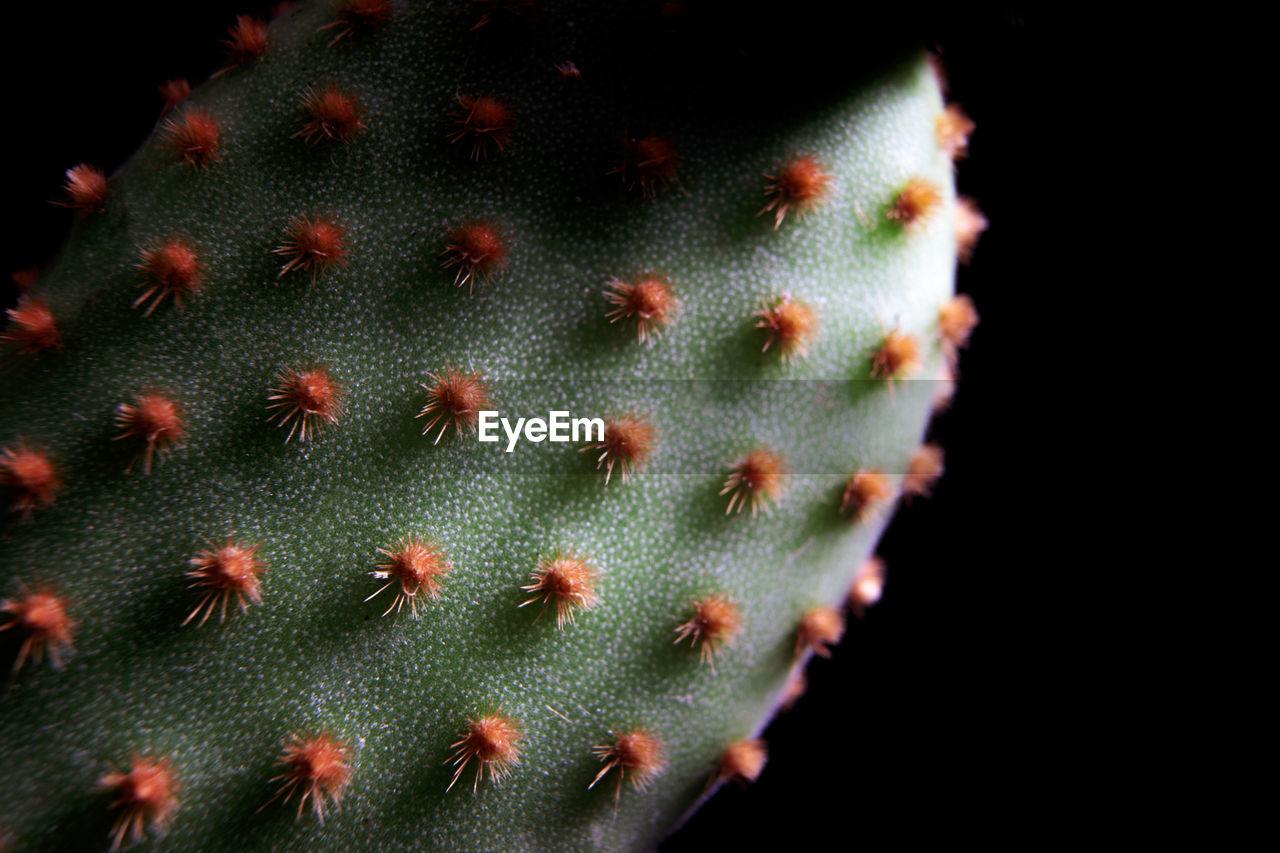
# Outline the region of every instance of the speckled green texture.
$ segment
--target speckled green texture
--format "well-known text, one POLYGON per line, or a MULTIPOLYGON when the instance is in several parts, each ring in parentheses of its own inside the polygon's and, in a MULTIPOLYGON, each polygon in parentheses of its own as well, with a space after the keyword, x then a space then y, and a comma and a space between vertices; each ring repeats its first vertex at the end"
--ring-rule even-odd
POLYGON ((854 524, 837 512, 844 480, 861 467, 901 474, 928 421, 934 383, 870 381, 870 354, 894 327, 923 341, 923 378, 941 375, 936 312, 953 290, 952 172, 933 135, 941 97, 922 57, 885 70, 823 107, 779 107, 768 116, 716 112, 697 88, 666 98, 613 51, 621 24, 586 4, 543 4, 535 47, 519 33, 471 33, 476 10, 465 3, 399 5, 391 23, 328 46, 331 5, 303 5, 272 26, 270 55, 200 87, 190 103, 213 110, 225 127, 223 160, 192 170, 153 138, 115 177, 105 210, 83 218, 38 287, 62 323, 65 349, 17 359, 0 379, 0 444, 23 440, 49 450, 67 482, 54 505, 0 526, 0 578, 11 595, 18 580, 50 583, 72 600, 76 651, 62 670, 28 664, 0 697, 0 827, 27 850, 105 848, 113 815, 96 781, 135 750, 173 756, 182 802, 159 849, 623 849, 655 844, 702 794, 723 747, 763 728, 791 671, 797 624, 808 607, 838 603, 889 513, 854 524), (605 485, 591 454, 574 445, 520 444, 514 453, 451 432, 435 446, 421 434, 422 382, 449 363, 484 372, 506 417, 649 412, 661 435, 650 464, 629 482, 605 485), (276 759, 287 735, 324 729, 351 740, 355 753, 351 788, 324 824, 272 799, 276 759), (223 623, 180 624, 201 597, 183 575, 193 554, 229 534, 263 545, 263 602, 223 623), (267 420, 267 391, 281 367, 324 362, 348 392, 346 415, 304 445, 267 420), (498 706, 525 725, 520 764, 502 787, 465 780, 447 794, 449 747, 470 715, 498 706), (454 563, 439 600, 384 618, 391 591, 370 602, 379 550, 411 533, 432 538, 454 563), (599 605, 563 629, 520 602, 539 557, 570 545, 600 568, 599 605), (152 388, 171 392, 186 409, 189 438, 148 475, 126 471, 139 446, 116 439, 115 407, 152 388), (185 234, 208 270, 203 294, 141 316, 138 247, 185 234), (652 347, 606 318, 605 284, 650 269, 669 276, 681 302, 675 320, 652 347), (306 273, 277 279, 284 230, 298 213, 332 215, 350 231, 349 264, 310 283, 306 273), (591 748, 636 725, 662 739, 670 766, 648 792, 587 786, 601 766, 591 748), (498 220, 509 235, 509 266, 468 293, 440 263, 449 228, 470 216, 498 220), (726 516, 720 490, 732 462, 752 446, 771 446, 790 462, 788 485, 772 514, 726 516), (835 176, 830 199, 804 219, 762 217, 764 176, 794 152, 814 152, 835 176), (518 111, 510 150, 479 164, 450 141, 459 93, 493 91, 518 111), (610 175, 622 134, 642 127, 672 137, 683 159, 677 178, 647 200, 610 175), (359 94, 368 128, 354 142, 310 145, 298 138, 303 88, 332 81, 359 94), (694 597, 714 590, 741 603, 745 632, 710 668, 674 636, 694 597), (752 312, 781 292, 813 305, 821 321, 809 358, 785 364, 763 346, 752 312), (937 183, 946 203, 911 233, 884 219, 898 187, 915 175, 937 183), (582 80, 561 79, 549 59, 577 60, 582 80))

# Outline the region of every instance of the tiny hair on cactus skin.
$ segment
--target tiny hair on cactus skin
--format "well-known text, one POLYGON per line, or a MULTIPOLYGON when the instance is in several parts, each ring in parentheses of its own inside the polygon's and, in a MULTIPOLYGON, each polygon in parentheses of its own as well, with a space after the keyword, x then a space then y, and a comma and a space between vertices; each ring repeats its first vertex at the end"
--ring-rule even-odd
POLYGON ((756 326, 766 330, 766 340, 761 351, 767 351, 775 342, 784 360, 789 361, 797 357, 804 357, 816 332, 817 314, 808 304, 794 300, 784 293, 756 312, 757 321, 756 326))
POLYGON ((246 545, 237 542, 230 535, 223 546, 206 548, 189 561, 193 569, 185 573, 192 582, 188 587, 206 589, 206 594, 182 624, 187 625, 203 610, 203 614, 198 624, 203 625, 214 610, 220 606, 220 622, 225 622, 228 601, 235 595, 242 612, 247 612, 249 602, 256 604, 261 602, 260 575, 265 567, 258 557, 259 544, 246 545))
POLYGON ((934 486, 945 471, 943 448, 936 444, 929 443, 921 446, 912 454, 903 481, 902 491, 908 500, 912 497, 930 497, 934 486))
POLYGON ((485 280, 506 265, 506 236, 499 226, 484 220, 474 220, 463 223, 449 232, 447 245, 443 253, 443 265, 445 269, 457 266, 454 284, 458 286, 469 285, 469 290, 473 292, 477 279, 485 280))
POLYGON ((614 769, 619 770, 615 789, 615 804, 619 801, 623 783, 629 774, 634 790, 644 791, 653 780, 662 773, 666 765, 661 741, 644 729, 636 729, 616 736, 614 743, 595 746, 591 749, 594 755, 605 764, 587 787, 592 788, 614 769))
POLYGON ((808 686, 808 679, 803 670, 797 667, 793 669, 787 681, 779 702, 780 711, 790 711, 804 694, 808 686))
POLYGON ((301 101, 309 116, 307 122, 291 138, 301 137, 311 143, 326 139, 349 143, 365 128, 360 103, 354 94, 344 91, 335 84, 330 83, 318 89, 309 86, 302 94, 301 101))
POLYGON ((842 494, 840 512, 845 515, 852 515, 858 520, 864 520, 868 518, 893 495, 893 491, 888 477, 879 471, 872 469, 858 471, 850 477, 842 494))
POLYGON ((716 781, 727 781, 732 780, 743 786, 747 783, 756 781, 762 772, 768 757, 767 746, 764 740, 756 738, 738 740, 727 747, 718 766, 714 777, 716 781))
POLYGON ((955 216, 955 235, 958 260, 963 264, 969 264, 981 234, 988 228, 989 222, 979 209, 975 200, 969 197, 962 197, 957 200, 955 216))
POLYGON ((434 601, 438 601, 442 584, 441 578, 453 568, 442 549, 430 541, 411 535, 401 539, 393 549, 379 549, 379 553, 387 557, 386 561, 378 564, 378 569, 369 572, 374 578, 389 581, 364 600, 369 601, 398 582, 399 588, 391 604, 382 615, 386 616, 394 610, 399 612, 407 600, 410 604, 412 618, 417 619, 417 594, 422 591, 434 601))
POLYGON ((425 383, 421 386, 428 392, 428 402, 415 418, 432 417, 423 430, 423 436, 431 431, 437 423, 443 422, 433 444, 437 444, 451 424, 459 434, 464 427, 471 431, 475 430, 480 411, 494 409, 490 390, 481 372, 465 373, 455 366, 447 365, 442 374, 428 373, 430 383, 425 383))
POLYGON ((539 600, 543 601, 543 612, 547 605, 554 601, 557 613, 557 627, 563 629, 565 625, 574 623, 577 610, 589 610, 600 601, 594 586, 599 575, 586 558, 577 555, 571 549, 556 552, 540 560, 532 575, 532 583, 520 588, 535 595, 520 604, 522 608, 539 600))
POLYGON ((916 177, 907 181, 895 196, 893 204, 886 213, 887 218, 909 230, 914 229, 929 218, 932 213, 942 204, 943 198, 941 191, 935 184, 925 179, 916 177))
POLYGON ((831 177, 818 159, 811 155, 801 155, 791 160, 774 174, 766 174, 765 178, 769 181, 764 190, 770 201, 757 215, 762 215, 770 210, 775 212, 774 230, 778 229, 789 212, 794 210, 802 220, 805 215, 826 198, 829 192, 831 177))
POLYGON ((938 328, 945 352, 950 361, 954 363, 959 350, 967 346, 972 332, 979 322, 980 318, 971 298, 965 294, 957 294, 940 307, 938 318, 938 328))
POLYGON ((627 414, 606 419, 603 441, 583 448, 582 451, 600 451, 597 463, 597 470, 603 466, 606 472, 605 484, 608 485, 615 467, 619 469, 623 483, 627 483, 635 472, 645 464, 654 447, 657 433, 647 416, 634 414, 627 414))
POLYGON ((276 278, 281 278, 296 269, 310 272, 313 286, 318 274, 346 264, 346 230, 332 217, 318 216, 313 219, 303 213, 293 218, 288 228, 285 240, 272 252, 288 259, 276 278))
POLYGON ((562 79, 581 79, 581 72, 573 61, 565 60, 565 61, 554 63, 555 68, 559 73, 562 79))
POLYGON ((276 376, 276 387, 269 389, 267 410, 280 409, 272 416, 281 427, 293 422, 285 440, 287 444, 297 432, 301 441, 307 441, 322 423, 335 424, 342 414, 345 391, 331 376, 327 368, 322 365, 307 369, 287 367, 276 376))
POLYGON ((343 38, 356 32, 372 29, 384 24, 391 18, 393 11, 391 0, 341 0, 337 5, 337 20, 319 28, 321 32, 336 27, 340 28, 328 46, 332 47, 343 38))
POLYGON ((738 607, 722 594, 715 593, 693 601, 694 616, 677 628, 676 644, 689 637, 692 646, 696 647, 701 643, 700 662, 711 664, 714 670, 714 660, 722 645, 731 645, 742 629, 740 613, 738 607))
POLYGON ((936 137, 940 149, 952 162, 962 160, 967 156, 969 137, 975 129, 975 124, 958 103, 952 103, 947 105, 944 111, 936 120, 936 137))
POLYGON ((61 669, 63 655, 73 650, 72 635, 76 624, 67 614, 68 601, 46 588, 30 590, 20 580, 18 597, 0 600, 0 612, 14 617, 0 626, 0 631, 15 630, 24 637, 12 669, 13 674, 18 673, 29 658, 36 664, 41 663, 47 654, 54 669, 61 669))
POLYGON ((810 650, 819 657, 828 658, 830 654, 830 646, 839 643, 845 629, 844 617, 837 609, 827 606, 819 606, 811 609, 804 614, 797 633, 796 654, 799 655, 806 650, 810 650))
POLYGON ((605 299, 614 307, 605 314, 612 324, 625 319, 634 322, 640 344, 651 344, 672 320, 678 305, 673 289, 665 276, 650 273, 639 276, 634 283, 615 278, 606 285, 605 299))
POLYGON ((467 140, 471 144, 470 159, 476 161, 487 159, 495 148, 498 153, 504 152, 511 141, 511 127, 515 114, 510 106, 492 95, 480 96, 465 94, 457 97, 459 109, 455 114, 457 129, 450 134, 451 143, 467 140))
POLYGON ((228 36, 223 42, 227 49, 227 65, 211 76, 215 78, 236 68, 257 60, 266 54, 269 46, 268 28, 265 22, 253 15, 238 15, 235 22, 228 30, 228 36))
POLYGON ((864 618, 866 609, 876 604, 882 598, 886 571, 886 566, 883 559, 874 556, 867 559, 860 567, 848 591, 848 607, 858 619, 864 618))
POLYGON ((297 792, 301 792, 295 819, 300 819, 306 803, 310 799, 313 811, 322 825, 325 817, 326 801, 337 807, 351 779, 350 746, 327 732, 305 738, 295 733, 284 746, 277 763, 284 770, 269 781, 285 780, 280 789, 269 803, 282 796, 287 804, 297 792))
POLYGON ((178 78, 167 81, 158 87, 163 101, 161 116, 163 117, 167 115, 190 96, 191 90, 190 82, 185 78, 178 78))
POLYGON ((185 237, 175 237, 155 244, 150 248, 142 249, 137 267, 143 274, 144 279, 139 286, 146 289, 132 304, 136 308, 151 299, 142 316, 147 317, 168 297, 172 297, 175 307, 181 310, 183 295, 198 295, 203 288, 204 268, 194 247, 185 237))
POLYGON ((166 119, 162 126, 166 146, 174 151, 177 158, 194 167, 206 167, 221 158, 221 126, 211 112, 197 108, 189 108, 180 114, 166 119))
MULTIPOLYGON (((166 394, 154 392, 136 395, 134 403, 122 403, 118 405, 115 416, 116 425, 122 431, 117 440, 138 436, 142 437, 146 445, 142 454, 144 473, 150 474, 153 457, 157 455, 162 459, 175 447, 180 446, 187 433, 181 405, 166 394)), ((132 462, 127 470, 132 469, 132 462)))
POLYGON ((62 480, 55 466, 46 451, 30 447, 20 440, 15 447, 0 448, 0 485, 16 492, 12 509, 23 514, 24 519, 29 518, 33 509, 51 505, 62 486, 62 480))
POLYGON ((639 185, 645 197, 656 196, 657 186, 673 180, 678 170, 681 160, 672 142, 664 137, 653 135, 640 138, 623 137, 620 157, 608 174, 619 174, 629 190, 639 185))
POLYGON ((874 379, 882 379, 891 383, 895 380, 902 379, 917 371, 921 364, 920 345, 917 338, 894 329, 885 334, 880 345, 872 354, 870 376, 874 379))
POLYGON ((8 324, 3 332, 0 332, 0 343, 18 345, 22 354, 34 354, 44 350, 60 348, 62 343, 56 320, 44 297, 32 297, 25 295, 20 297, 16 306, 6 310, 8 324))
POLYGON ((81 163, 66 170, 63 188, 64 200, 54 202, 58 205, 86 212, 93 212, 99 209, 105 200, 108 186, 107 177, 102 170, 92 165, 81 163))
POLYGON ((476 760, 477 764, 473 788, 473 794, 486 771, 494 785, 501 784, 510 774, 513 767, 520 763, 518 744, 522 737, 522 727, 519 721, 506 717, 500 709, 468 721, 466 729, 450 747, 454 752, 444 763, 452 763, 456 769, 446 790, 451 790, 471 761, 476 760))
POLYGON ((131 766, 128 772, 114 770, 100 778, 99 788, 114 792, 118 797, 110 805, 121 810, 111 830, 112 841, 111 850, 119 850, 127 833, 132 844, 143 840, 145 830, 149 827, 163 834, 179 804, 177 796, 179 785, 169 757, 153 759, 135 752, 131 758, 131 766))
POLYGON ((785 488, 785 478, 788 470, 785 460, 771 449, 761 447, 753 449, 731 466, 730 472, 719 495, 731 495, 725 511, 726 516, 735 511, 741 512, 744 506, 750 506, 753 517, 762 506, 768 512, 770 505, 777 502, 785 488))

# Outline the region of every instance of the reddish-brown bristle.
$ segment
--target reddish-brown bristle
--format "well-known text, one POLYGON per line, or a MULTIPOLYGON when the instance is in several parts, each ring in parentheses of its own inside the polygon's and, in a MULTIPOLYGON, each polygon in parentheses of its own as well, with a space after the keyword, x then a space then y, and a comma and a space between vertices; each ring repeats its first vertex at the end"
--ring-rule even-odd
POLYGON ((980 318, 971 298, 965 294, 958 294, 943 304, 939 311, 938 328, 946 352, 949 358, 954 359, 958 350, 967 346, 971 333, 978 323, 980 318))
POLYGON ((608 282, 605 299, 615 307, 605 314, 611 321, 628 320, 635 323, 639 340, 642 344, 654 341, 672 320, 678 304, 671 285, 665 277, 647 273, 633 283, 618 279, 608 282))
POLYGON ((867 559, 860 567, 848 591, 848 602, 850 610, 860 619, 865 615, 865 610, 879 601, 883 593, 886 566, 881 558, 873 556, 867 559))
POLYGON ((336 20, 320 28, 320 32, 337 26, 338 32, 329 43, 330 47, 345 37, 355 32, 369 30, 385 24, 393 15, 393 7, 390 0, 339 0, 336 20))
POLYGON ((740 740, 733 743, 725 750, 716 773, 717 780, 734 780, 743 785, 756 781, 764 769, 768 756, 766 743, 761 739, 754 738, 740 740))
POLYGON ((119 850, 127 833, 131 844, 141 842, 147 829, 163 832, 178 807, 177 793, 179 786, 169 757, 153 759, 135 753, 131 759, 131 769, 127 772, 114 771, 104 775, 99 782, 100 787, 113 792, 118 798, 111 803, 121 811, 112 828, 112 850, 119 850))
POLYGON ((808 347, 816 332, 817 319, 814 309, 802 302, 793 300, 784 294, 756 312, 757 326, 766 330, 767 338, 761 351, 767 351, 775 342, 785 361, 807 355, 808 347))
POLYGON ((815 655, 825 658, 830 656, 830 646, 839 643, 845 629, 844 616, 834 608, 826 606, 819 606, 811 609, 804 614, 797 634, 796 655, 811 649, 815 655))
POLYGON ((475 0, 473 1, 485 4, 485 10, 471 31, 479 30, 493 23, 500 21, 510 21, 519 19, 524 11, 534 6, 534 0, 475 0))
POLYGON ((227 62, 230 67, 244 65, 265 55, 269 46, 267 26, 265 22, 251 15, 238 15, 235 24, 228 29, 228 37, 224 42, 227 48, 227 62))
POLYGON ((19 345, 21 353, 30 354, 61 346, 61 337, 53 314, 43 297, 22 296, 15 307, 6 310, 8 325, 0 335, 0 343, 10 343, 19 345))
POLYGON ((605 467, 607 486, 616 465, 620 471, 623 482, 629 482, 631 475, 645 464, 655 445, 657 431, 647 417, 640 415, 623 415, 618 417, 606 419, 603 441, 583 448, 584 451, 600 451, 596 468, 605 467))
POLYGON ((936 122, 936 135, 939 148, 950 160, 957 161, 963 159, 968 154, 968 143, 970 134, 974 131, 975 125, 959 104, 953 103, 947 106, 936 122))
POLYGON ((16 598, 0 600, 0 611, 13 617, 0 627, 0 631, 15 630, 23 639, 12 670, 15 675, 29 658, 38 665, 47 653, 53 668, 61 668, 63 655, 72 650, 72 634, 76 624, 67 613, 68 602, 48 589, 29 590, 19 581, 20 594, 16 598))
POLYGON ((481 372, 464 373, 457 367, 449 365, 442 374, 429 373, 430 382, 421 386, 428 391, 428 401, 416 418, 431 417, 422 431, 425 436, 438 422, 443 424, 433 444, 437 443, 452 424, 459 433, 465 428, 474 432, 480 411, 494 409, 490 390, 481 372))
POLYGON ((477 161, 488 158, 494 151, 503 152, 510 143, 514 113, 510 106, 493 96, 460 95, 457 100, 460 110, 454 115, 458 128, 449 136, 454 144, 465 139, 471 145, 470 158, 477 161))
POLYGON ((854 516, 860 520, 868 517, 886 500, 892 496, 893 490, 888 477, 879 470, 859 470, 849 478, 843 493, 840 508, 841 513, 854 516))
POLYGON ((919 343, 916 337, 898 332, 896 329, 887 333, 878 349, 872 354, 871 377, 877 379, 883 379, 891 381, 904 378, 919 369, 921 360, 919 343))
POLYGON ((161 392, 137 395, 133 404, 121 403, 117 408, 115 418, 117 426, 122 430, 118 440, 139 435, 145 442, 145 448, 143 452, 144 472, 150 474, 153 456, 158 454, 162 459, 175 447, 180 445, 187 433, 181 407, 176 401, 161 392))
POLYGON ((662 743, 645 729, 637 729, 617 736, 613 743, 593 747, 593 754, 605 764, 587 788, 592 788, 606 775, 614 769, 619 770, 614 802, 619 799, 623 781, 629 775, 634 788, 642 792, 665 768, 662 743))
POLYGON ((893 205, 886 213, 888 219, 911 230, 925 221, 941 204, 943 199, 941 191, 933 182, 920 178, 912 178, 901 188, 895 197, 893 205))
POLYGON ((196 108, 190 108, 180 115, 166 120, 163 126, 167 146, 175 151, 176 156, 195 167, 205 167, 221 158, 221 128, 219 122, 210 112, 196 108))
POLYGON ((553 64, 559 73, 562 79, 581 79, 581 72, 573 61, 567 60, 553 64))
POLYGON ((107 178, 102 170, 94 166, 82 163, 66 170, 63 188, 64 200, 55 202, 59 205, 86 212, 93 212, 99 209, 105 200, 107 192, 107 178))
POLYGON ((337 221, 330 217, 319 216, 313 219, 305 215, 298 215, 290 222, 285 241, 272 252, 288 259, 278 275, 278 279, 296 269, 310 271, 313 285, 318 274, 346 264, 346 247, 345 230, 337 221))
POLYGON ((410 602, 412 618, 417 618, 416 606, 418 593, 423 592, 434 601, 439 599, 443 576, 451 570, 452 566, 442 549, 430 541, 411 535, 400 540, 393 549, 378 549, 388 560, 378 564, 378 569, 369 573, 375 578, 389 581, 366 599, 370 600, 391 586, 399 583, 399 588, 391 604, 382 615, 388 615, 394 608, 398 612, 406 601, 410 602))
POLYGON ((203 610, 199 624, 203 625, 215 608, 220 608, 220 621, 225 621, 228 602, 234 595, 242 611, 247 611, 249 602, 256 604, 261 602, 260 580, 259 576, 265 567, 257 555, 260 544, 247 545, 236 542, 233 537, 229 537, 223 546, 204 549, 189 561, 192 569, 185 574, 193 582, 188 586, 205 590, 205 595, 182 624, 186 625, 203 610))
POLYGON ((172 297, 176 308, 181 309, 183 296, 199 294, 203 286, 204 269, 196 250, 185 237, 177 237, 155 245, 151 248, 141 250, 138 267, 145 277, 140 286, 146 290, 132 303, 135 308, 150 299, 150 303, 144 311, 144 316, 148 316, 168 297, 172 297))
POLYGON ((365 129, 361 107, 356 96, 339 88, 336 84, 330 83, 319 89, 308 87, 302 94, 302 103, 309 115, 308 121, 293 136, 302 137, 310 143, 326 139, 349 143, 360 131, 365 129))
POLYGON ((769 504, 777 501, 784 489, 787 466, 783 458, 769 448, 754 448, 733 465, 720 494, 730 494, 730 500, 726 509, 726 516, 736 510, 740 513, 744 506, 750 506, 753 517, 762 506, 768 511, 769 504))
POLYGON ((788 212, 794 210, 802 217, 824 200, 829 192, 831 177, 818 159, 811 155, 802 155, 790 161, 774 174, 765 174, 769 182, 764 189, 769 201, 760 213, 775 211, 775 230, 780 227, 788 212))
POLYGON ((557 610, 557 623, 560 628, 575 621, 576 610, 588 610, 600 601, 594 589, 598 574, 585 558, 577 556, 571 551, 555 553, 541 560, 532 575, 532 583, 521 589, 535 594, 519 606, 523 607, 541 599, 545 608, 547 604, 554 602, 557 610))
POLYGON ((185 78, 177 78, 166 82, 158 87, 160 93, 164 102, 161 113, 162 118, 169 113, 190 96, 191 90, 190 82, 185 78))
POLYGON ((664 184, 674 179, 680 164, 681 159, 671 141, 661 136, 649 136, 641 138, 626 137, 622 141, 620 158, 608 174, 619 174, 630 190, 639 185, 644 195, 650 197, 655 196, 658 184, 664 184))
POLYGON ((989 222, 979 209, 975 200, 968 197, 962 197, 957 201, 954 225, 958 260, 966 265, 971 261, 974 250, 982 233, 989 227, 989 222))
POLYGON ((62 487, 62 481, 55 466, 45 451, 29 447, 20 441, 16 447, 6 447, 0 450, 0 484, 15 493, 12 509, 23 513, 24 517, 28 517, 34 508, 48 506, 54 501, 56 494, 62 487))
POLYGON ((504 233, 496 224, 483 220, 473 220, 454 228, 448 235, 449 241, 443 254, 445 268, 458 267, 454 284, 460 287, 466 283, 473 290, 477 279, 485 279, 506 265, 506 239, 504 233))
POLYGON ((320 822, 324 823, 326 799, 337 807, 351 778, 350 749, 348 744, 325 732, 309 738, 293 734, 285 745, 277 762, 284 770, 270 781, 285 780, 273 799, 282 796, 287 803, 297 792, 301 791, 296 818, 300 819, 307 800, 311 800, 313 810, 320 822))
POLYGON ((448 761, 455 765, 456 769, 446 790, 450 790, 457 781, 471 760, 478 761, 473 789, 474 793, 486 770, 493 784, 500 784, 510 773, 513 766, 519 764, 519 742, 522 737, 520 722, 504 716, 499 710, 469 721, 466 729, 451 746, 455 751, 448 761))
POLYGON ((714 663, 714 659, 721 645, 730 645, 742 628, 739 608, 723 595, 717 593, 708 595, 693 602, 694 615, 676 629, 678 636, 674 642, 678 643, 687 638, 691 638, 691 645, 697 647, 701 642, 700 661, 714 663))
POLYGON ((276 387, 269 389, 268 410, 279 409, 276 418, 280 427, 293 422, 286 439, 287 444, 297 431, 301 441, 307 441, 322 423, 336 423, 343 412, 344 389, 332 378, 327 368, 322 365, 308 369, 292 367, 284 369, 277 375, 276 387))
POLYGON ((936 378, 937 387, 932 407, 932 411, 935 416, 946 410, 953 400, 956 388, 955 373, 953 366, 948 359, 941 366, 937 380, 936 378))
POLYGON ((930 497, 933 487, 944 472, 944 450, 936 444, 924 444, 914 452, 909 462, 908 469, 903 482, 903 493, 907 496, 930 497))

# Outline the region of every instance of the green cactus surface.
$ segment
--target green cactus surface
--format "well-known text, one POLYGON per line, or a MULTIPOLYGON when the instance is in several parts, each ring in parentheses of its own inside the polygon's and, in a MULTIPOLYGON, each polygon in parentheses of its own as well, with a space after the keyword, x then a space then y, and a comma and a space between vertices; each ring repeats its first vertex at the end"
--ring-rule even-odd
POLYGON ((299 3, 269 24, 264 52, 243 33, 223 70, 174 107, 97 197, 91 180, 65 199, 81 209, 67 243, 9 319, 0 378, 0 496, 12 510, 0 523, 1 641, 12 672, 0 698, 0 831, 18 850, 85 850, 150 843, 157 849, 604 850, 651 848, 728 777, 753 774, 750 749, 725 762, 730 746, 756 737, 786 698, 805 660, 839 638, 839 611, 902 491, 947 372, 957 234, 951 157, 938 135, 945 104, 924 53, 892 50, 791 100, 758 104, 734 88, 735 70, 685 58, 691 39, 648 4, 459 2, 429 3, 299 3), (609 421, 605 440, 479 442, 473 419, 485 407, 513 421, 559 411, 609 421), (40 305, 57 326, 39 337, 40 305))

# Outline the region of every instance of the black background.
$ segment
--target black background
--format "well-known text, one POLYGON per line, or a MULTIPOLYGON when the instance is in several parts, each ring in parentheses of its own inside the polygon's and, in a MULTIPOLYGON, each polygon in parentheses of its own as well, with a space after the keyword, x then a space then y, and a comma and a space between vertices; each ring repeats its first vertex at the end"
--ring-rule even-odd
MULTIPOLYGON (((944 57, 953 96, 978 123, 969 158, 958 169, 960 191, 976 196, 992 223, 970 267, 959 269, 958 288, 973 295, 983 320, 961 362, 962 383, 954 405, 932 428, 947 449, 947 473, 933 497, 899 512, 879 547, 891 570, 883 602, 850 628, 832 660, 813 660, 807 696, 766 730, 771 760, 756 785, 725 788, 662 847, 668 851, 735 849, 781 835, 801 845, 837 838, 841 849, 874 837, 979 837, 1004 824, 1011 804, 1026 798, 1021 771, 1047 736, 1029 724, 1039 714, 1031 684, 1038 652, 1023 630, 1039 606, 1038 556, 1026 548, 1023 502, 1036 483, 1027 452, 1035 425, 1028 402, 1037 395, 1028 360, 1027 326, 1047 302, 1028 275, 1044 242, 1036 209, 1037 179, 1052 152, 1040 132, 1052 120, 1051 57, 1045 23, 1015 4, 922 7, 919 32, 944 57)), ((159 113, 158 83, 184 75, 196 83, 221 64, 221 38, 237 12, 266 12, 267 2, 146 2, 11 5, 5 9, 6 207, 2 272, 46 263, 67 231, 71 212, 53 205, 66 167, 85 160, 114 171, 148 135, 159 113)), ((17 291, 5 280, 0 305, 11 305, 17 291)))

